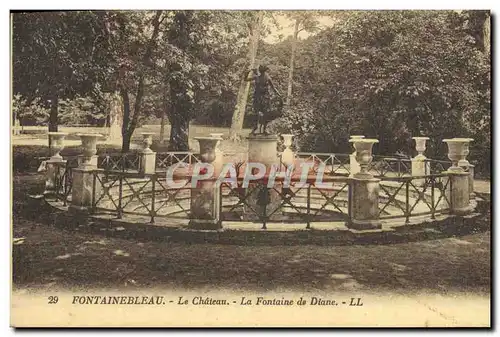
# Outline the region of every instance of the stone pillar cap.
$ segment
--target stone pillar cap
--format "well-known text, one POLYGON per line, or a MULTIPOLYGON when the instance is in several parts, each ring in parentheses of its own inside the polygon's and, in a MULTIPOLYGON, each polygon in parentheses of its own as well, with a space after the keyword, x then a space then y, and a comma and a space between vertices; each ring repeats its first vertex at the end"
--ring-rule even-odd
POLYGON ((453 138, 449 139, 443 139, 443 142, 458 143, 469 142, 473 140, 474 139, 468 138, 453 138))
POLYGON ((456 137, 452 139, 465 142, 470 142, 475 140, 471 138, 456 138, 456 137))
POLYGON ((212 140, 210 141, 218 140, 213 137, 209 136, 201 136, 199 137, 194 137, 195 140, 212 140))
POLYGON ((376 139, 370 139, 364 138, 362 139, 350 139, 349 142, 352 143, 371 143, 375 144, 380 142, 376 139))
POLYGON ((269 140, 277 140, 277 136, 275 135, 251 135, 246 138, 249 140, 260 140, 264 141, 269 140))
POLYGON ((418 140, 422 139, 429 140, 430 138, 429 137, 419 136, 417 137, 412 137, 412 139, 418 140))
POLYGON ((105 137, 101 134, 93 133, 77 133, 76 135, 80 137, 96 137, 94 138, 105 137))
POLYGON ((63 132, 48 132, 48 135, 62 135, 66 136, 70 134, 69 133, 63 132))

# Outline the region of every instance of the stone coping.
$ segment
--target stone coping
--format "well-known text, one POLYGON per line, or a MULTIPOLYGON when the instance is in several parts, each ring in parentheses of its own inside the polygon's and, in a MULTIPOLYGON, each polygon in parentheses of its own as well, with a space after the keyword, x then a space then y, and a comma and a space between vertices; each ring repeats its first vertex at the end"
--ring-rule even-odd
MULTIPOLYGON (((382 220, 382 229, 366 230, 356 230, 348 228, 343 221, 329 222, 311 222, 311 228, 307 229, 305 223, 267 223, 267 229, 262 229, 262 223, 223 221, 223 228, 216 230, 196 230, 188 228, 188 218, 156 218, 155 223, 151 223, 148 216, 125 215, 119 220, 114 214, 82 215, 72 213, 67 206, 63 206, 61 202, 45 200, 49 212, 53 214, 55 223, 60 226, 76 228, 102 234, 135 239, 139 238, 163 241, 176 241, 190 243, 194 243, 274 245, 314 244, 327 245, 379 244, 387 244, 443 238, 458 235, 464 235, 490 229, 490 223, 483 214, 476 211, 464 216, 459 216, 447 214, 436 215, 436 219, 431 219, 427 216, 417 216, 410 218, 410 224, 405 223, 405 218, 386 220, 382 220)), ((489 202, 475 200, 470 204, 475 207, 479 201, 483 204, 480 208, 484 210, 489 202)))

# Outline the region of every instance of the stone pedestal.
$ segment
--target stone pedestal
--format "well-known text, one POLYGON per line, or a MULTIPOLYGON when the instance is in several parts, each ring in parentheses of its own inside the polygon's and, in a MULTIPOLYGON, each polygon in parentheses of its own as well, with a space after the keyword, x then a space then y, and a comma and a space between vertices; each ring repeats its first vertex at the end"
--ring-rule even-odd
POLYGON ((79 167, 72 170, 72 198, 70 208, 71 211, 82 213, 87 213, 91 212, 93 194, 97 199, 100 195, 101 187, 97 181, 94 190, 94 172, 97 168, 97 158, 96 154, 97 150, 97 139, 102 138, 102 135, 98 134, 79 134, 82 140, 83 151, 83 155, 79 157, 79 167))
POLYGON ((349 228, 360 230, 375 229, 381 229, 381 224, 379 218, 379 209, 378 205, 379 201, 379 185, 380 179, 374 178, 357 178, 356 176, 352 178, 351 215, 351 221, 348 225, 349 228))
MULTIPOLYGON (((430 163, 427 161, 425 156, 415 156, 417 157, 411 159, 411 175, 414 176, 422 176, 430 174, 430 163)), ((412 182, 416 185, 420 185, 418 186, 425 184, 425 178, 420 178, 422 179, 413 179, 412 182)))
MULTIPOLYGON (((426 141, 430 139, 427 137, 411 137, 415 142, 416 147, 415 148, 418 154, 411 160, 412 164, 411 169, 411 176, 422 176, 426 175, 430 173, 430 163, 427 162, 424 153, 426 149, 426 141)), ((414 179, 413 182, 416 185, 421 185, 425 184, 425 179, 423 178, 421 179, 414 179)))
POLYGON ((465 172, 447 171, 450 173, 451 187, 449 198, 451 205, 451 213, 461 215, 469 213, 472 209, 469 203, 470 199, 469 184, 469 173, 465 172))
POLYGON ((469 179, 468 177, 469 183, 469 190, 470 198, 474 198, 475 197, 474 188, 474 165, 470 164, 467 160, 463 160, 458 162, 458 166, 463 168, 465 172, 469 172, 469 179))
MULTIPOLYGON (((260 221, 258 214, 262 216, 268 216, 278 208, 281 202, 281 197, 278 191, 263 185, 268 183, 266 178, 263 182, 250 182, 245 192, 246 198, 245 200, 248 205, 244 205, 243 214, 243 219, 250 221, 260 221)), ((272 165, 279 166, 279 160, 277 149, 277 136, 273 135, 252 135, 248 137, 248 163, 260 163, 264 165, 266 169, 265 178, 269 175, 272 165)))
POLYGON ((52 158, 46 161, 46 174, 45 187, 44 194, 46 195, 56 193, 58 188, 60 189, 64 187, 64 185, 60 186, 57 186, 57 179, 63 184, 65 183, 60 178, 64 175, 66 168, 66 161, 61 158, 52 158))
POLYGON ((19 119, 16 118, 15 121, 13 131, 14 131, 14 135, 20 135, 21 131, 19 119))
POLYGON ((64 138, 69 134, 61 132, 49 132, 48 135, 50 142, 51 146, 49 150, 51 155, 50 159, 46 161, 46 174, 45 189, 44 194, 51 194, 56 192, 57 184, 57 179, 61 180, 61 178, 65 172, 66 166, 66 162, 59 153, 64 149, 64 138))
POLYGON ((191 190, 191 207, 189 227, 193 229, 214 230, 222 228, 220 218, 220 200, 219 185, 215 179, 211 181, 207 180, 205 181, 200 181, 197 186, 191 190))
MULTIPOLYGON (((76 168, 72 169, 72 197, 71 201, 70 210, 79 213, 90 213, 92 205, 93 190, 94 172, 94 168, 87 166, 76 168)), ((96 183, 96 189, 95 193, 96 199, 99 195, 98 183, 96 183)))
MULTIPOLYGON (((192 187, 191 192, 191 198, 190 217, 189 228, 207 230, 221 229, 220 210, 220 199, 219 186, 216 175, 209 179, 201 180, 197 183, 196 187, 192 187)), ((215 149, 218 139, 211 137, 197 137, 194 139, 200 142, 200 158, 202 163, 211 165, 215 159, 215 149)), ((194 164, 194 170, 198 170, 198 172, 193 172, 193 176, 201 173, 199 171, 204 169, 203 165, 194 164)))
POLYGON ((153 174, 155 173, 156 153, 150 150, 150 152, 143 152, 139 154, 140 164, 139 168, 139 172, 142 174, 153 174))
POLYGON ((150 132, 142 133, 143 137, 143 145, 144 147, 142 151, 139 155, 139 173, 144 174, 155 174, 156 153, 151 150, 150 147, 152 144, 152 135, 155 134, 150 132))
POLYGON ((277 140, 277 136, 273 135, 252 135, 247 138, 248 140, 248 162, 258 162, 263 164, 267 166, 274 164, 278 164, 277 140))
POLYGON ((347 227, 359 230, 376 229, 382 228, 379 218, 379 210, 378 206, 379 198, 379 185, 380 179, 374 178, 372 174, 369 172, 368 168, 373 158, 372 153, 373 144, 379 143, 376 139, 353 138, 348 141, 353 143, 356 153, 356 160, 361 170, 353 175, 350 186, 351 200, 351 220, 347 227))

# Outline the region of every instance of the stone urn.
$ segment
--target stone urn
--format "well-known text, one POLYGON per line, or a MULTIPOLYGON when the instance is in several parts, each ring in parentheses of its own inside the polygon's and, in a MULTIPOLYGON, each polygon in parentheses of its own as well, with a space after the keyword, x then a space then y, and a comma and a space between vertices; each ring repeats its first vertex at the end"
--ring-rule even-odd
MULTIPOLYGON (((469 150, 470 142, 471 142, 475 139, 469 138, 453 138, 464 142, 464 154, 466 158, 468 156, 470 151, 469 150)), ((460 160, 458 164, 459 166, 468 168, 470 164, 468 160, 465 158, 464 160, 460 160)))
POLYGON ((217 145, 220 140, 216 138, 212 137, 195 137, 194 139, 198 141, 199 142, 200 152, 200 157, 202 162, 207 163, 212 163, 215 159, 216 156, 215 151, 217 145))
POLYGON ((143 153, 151 153, 153 152, 150 148, 153 142, 152 140, 152 136, 156 133, 152 132, 144 132, 140 134, 143 136, 143 142, 142 140, 143 146, 143 153))
POLYGON ((363 135, 351 135, 350 138, 350 140, 360 139, 364 139, 366 137, 363 135))
POLYGON ((217 139, 218 141, 216 145, 215 150, 216 156, 220 154, 222 154, 222 150, 220 149, 221 141, 223 140, 222 135, 223 137, 223 133, 210 133, 210 136, 213 138, 217 139))
POLYGON ((285 147, 285 148, 281 154, 281 161, 284 165, 289 166, 293 164, 294 163, 295 155, 291 148, 292 144, 293 136, 295 135, 291 134, 282 134, 283 139, 283 143, 285 147))
POLYGON ((64 148, 64 140, 68 133, 60 132, 49 132, 48 134, 50 142, 50 149, 51 159, 56 160, 62 160, 62 155, 61 157, 60 153, 64 148))
POLYGON ((97 142, 98 138, 102 138, 104 136, 100 134, 85 133, 87 134, 85 134, 81 133, 76 135, 81 138, 83 149, 83 159, 82 166, 93 166, 92 162, 92 158, 97 152, 97 142))
POLYGON ((414 158, 424 159, 426 158, 424 154, 424 153, 426 149, 426 141, 429 140, 429 137, 412 137, 413 140, 415 140, 416 147, 416 151, 418 152, 417 156, 414 158))
POLYGON ((452 166, 448 169, 449 171, 462 172, 464 171, 462 167, 459 166, 459 162, 467 162, 466 157, 468 153, 468 147, 471 140, 470 138, 453 138, 451 139, 444 139, 443 142, 447 143, 448 149, 448 158, 452 161, 452 166))
POLYGON ((359 164, 360 168, 360 172, 355 174, 354 177, 369 178, 374 177, 368 172, 368 168, 373 159, 372 153, 373 145, 379 142, 377 139, 367 139, 360 138, 356 139, 350 139, 349 142, 353 143, 356 153, 356 160, 359 164))

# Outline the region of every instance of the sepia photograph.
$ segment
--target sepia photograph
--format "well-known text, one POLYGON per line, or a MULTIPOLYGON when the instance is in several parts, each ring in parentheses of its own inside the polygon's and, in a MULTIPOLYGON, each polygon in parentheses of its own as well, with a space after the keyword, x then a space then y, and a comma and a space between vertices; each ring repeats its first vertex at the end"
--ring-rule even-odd
POLYGON ((9 14, 10 36, 10 78, 11 272, 10 325, 14 328, 39 327, 200 327, 463 328, 491 328, 492 256, 491 248, 492 106, 491 32, 493 20, 489 9, 405 10, 219 10, 157 9, 149 10, 11 10, 9 14))

